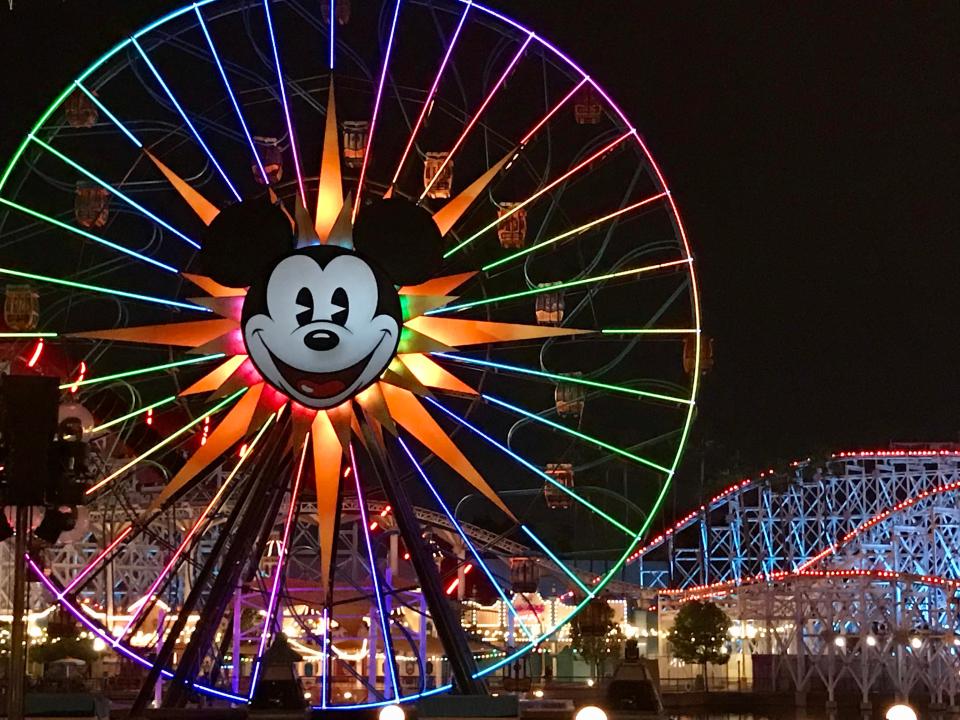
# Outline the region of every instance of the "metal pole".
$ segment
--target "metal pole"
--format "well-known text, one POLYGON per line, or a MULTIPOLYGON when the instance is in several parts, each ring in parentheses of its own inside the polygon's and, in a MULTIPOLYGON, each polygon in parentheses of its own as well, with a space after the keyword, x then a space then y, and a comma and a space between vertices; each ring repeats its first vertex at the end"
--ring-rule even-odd
POLYGON ((24 684, 26 669, 25 624, 26 566, 26 537, 29 529, 28 518, 29 506, 16 506, 13 599, 13 612, 11 634, 11 656, 10 679, 8 690, 8 720, 24 720, 24 684))

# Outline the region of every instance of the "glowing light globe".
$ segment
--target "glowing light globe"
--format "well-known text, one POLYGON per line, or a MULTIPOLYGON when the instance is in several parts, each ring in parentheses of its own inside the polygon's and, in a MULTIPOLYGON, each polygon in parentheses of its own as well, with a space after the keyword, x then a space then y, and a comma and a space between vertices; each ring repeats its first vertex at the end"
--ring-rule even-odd
POLYGON ((405 712, 399 705, 386 705, 379 711, 378 718, 380 720, 405 720, 405 712))
POLYGON ((604 710, 596 706, 586 706, 576 711, 575 720, 607 720, 607 715, 604 710))
POLYGON ((918 717, 915 711, 909 706, 905 704, 896 704, 889 708, 885 716, 886 720, 917 720, 918 717))

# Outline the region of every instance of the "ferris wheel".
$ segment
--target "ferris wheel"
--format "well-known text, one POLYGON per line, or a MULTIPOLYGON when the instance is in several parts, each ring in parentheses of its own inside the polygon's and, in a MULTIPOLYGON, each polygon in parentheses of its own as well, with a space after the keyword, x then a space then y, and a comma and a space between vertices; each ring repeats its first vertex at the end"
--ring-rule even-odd
POLYGON ((51 596, 107 647, 146 672, 140 704, 162 683, 165 704, 184 703, 194 692, 243 703, 265 692, 265 658, 282 646, 296 654, 316 707, 376 706, 448 691, 481 692, 484 680, 550 640, 615 577, 653 521, 675 474, 694 412, 701 358, 700 311, 692 255, 670 190, 637 130, 597 82, 536 32, 472 0, 262 0, 205 0, 170 13, 123 41, 79 75, 36 121, 0 178, 0 274, 7 284, 6 360, 14 372, 61 374, 64 401, 83 422, 95 471, 82 492, 83 523, 74 528, 77 507, 47 508, 66 534, 35 545, 28 562, 51 596), (494 604, 504 610, 508 632, 483 634, 475 616, 494 604), (553 593, 569 607, 562 617, 545 617, 530 598, 553 593), (605 559, 589 572, 576 562, 585 556, 605 559))

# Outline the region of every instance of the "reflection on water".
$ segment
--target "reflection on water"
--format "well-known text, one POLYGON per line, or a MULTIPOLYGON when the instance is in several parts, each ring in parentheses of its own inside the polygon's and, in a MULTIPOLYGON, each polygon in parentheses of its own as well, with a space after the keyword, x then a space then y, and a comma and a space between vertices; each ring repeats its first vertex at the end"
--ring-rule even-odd
POLYGON ((758 713, 718 713, 696 714, 676 714, 668 713, 667 717, 671 720, 829 720, 827 715, 814 712, 799 710, 790 710, 783 713, 762 712, 758 713))

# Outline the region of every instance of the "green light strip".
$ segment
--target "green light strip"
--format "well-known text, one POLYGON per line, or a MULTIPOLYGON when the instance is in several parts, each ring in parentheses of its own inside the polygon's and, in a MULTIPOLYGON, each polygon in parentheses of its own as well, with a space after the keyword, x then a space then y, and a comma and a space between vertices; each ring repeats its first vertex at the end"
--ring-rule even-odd
POLYGON ((142 261, 146 262, 166 271, 175 274, 179 271, 175 268, 150 257, 68 224, 42 213, 6 199, 0 197, 0 203, 8 206, 37 219, 48 223, 66 231, 80 236, 142 261))
POLYGON ((201 356, 179 361, 173 362, 121 372, 105 376, 92 378, 81 381, 77 383, 67 383, 60 386, 61 390, 74 387, 83 387, 88 385, 101 383, 128 377, 150 373, 183 366, 191 365, 211 360, 225 357, 225 353, 217 353, 209 355, 201 356))
POLYGON ((444 359, 469 364, 502 369, 506 371, 546 378, 557 382, 578 384, 637 396, 689 405, 690 400, 683 398, 629 388, 590 380, 575 376, 562 375, 494 362, 459 356, 438 352, 430 353, 430 355, 444 359))
POLYGON ((689 258, 647 266, 570 281, 562 281, 527 290, 460 304, 446 306, 429 311, 424 315, 433 315, 445 312, 457 311, 488 304, 555 291, 568 288, 639 274, 690 263, 693 258, 689 258))
POLYGON ((701 332, 697 329, 693 328, 614 328, 601 330, 603 334, 649 334, 653 335, 662 334, 692 334, 701 332))
POLYGON ((147 412, 152 409, 171 402, 177 399, 177 395, 173 395, 144 407, 133 411, 101 425, 93 427, 90 431, 91 433, 101 431, 139 415, 147 412))
POLYGON ((589 595, 591 591, 569 568, 566 564, 541 541, 525 524, 520 526, 554 563, 558 565, 565 574, 582 590, 589 595))
POLYGON ((485 272, 509 262, 514 259, 518 258, 565 239, 583 232, 591 228, 654 202, 667 196, 669 194, 664 192, 633 204, 572 229, 554 237, 533 245, 486 265, 480 269, 485 272))
POLYGON ((86 490, 84 494, 89 495, 123 474, 140 462, 153 454, 189 430, 233 401, 248 390, 248 388, 242 388, 216 405, 205 413, 173 433, 159 443, 135 458, 119 469, 86 490))
POLYGON ((672 470, 640 456, 591 436, 547 419, 488 395, 482 394, 484 399, 511 410, 523 416, 584 440, 588 442, 644 465, 670 475, 672 470))
POLYGON ((94 292, 101 293, 134 299, 157 304, 197 311, 210 312, 209 309, 195 304, 169 300, 113 289, 57 278, 0 267, 0 275, 7 275, 49 283, 94 292))
POLYGON ((8 339, 9 338, 53 338, 58 336, 58 334, 53 332, 0 332, 0 338, 8 339))

